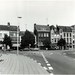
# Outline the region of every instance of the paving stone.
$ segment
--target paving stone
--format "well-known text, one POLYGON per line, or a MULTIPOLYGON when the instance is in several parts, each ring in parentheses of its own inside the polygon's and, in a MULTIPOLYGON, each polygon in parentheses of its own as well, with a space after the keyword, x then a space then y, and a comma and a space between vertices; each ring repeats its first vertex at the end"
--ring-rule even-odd
POLYGON ((6 54, 2 55, 2 57, 1 58, 5 60, 1 62, 0 63, 0 74, 34 74, 32 75, 37 74, 50 74, 44 69, 43 68, 43 67, 37 63, 35 62, 33 61, 35 60, 31 60, 31 59, 27 57, 22 55, 11 54, 5 55, 6 54))

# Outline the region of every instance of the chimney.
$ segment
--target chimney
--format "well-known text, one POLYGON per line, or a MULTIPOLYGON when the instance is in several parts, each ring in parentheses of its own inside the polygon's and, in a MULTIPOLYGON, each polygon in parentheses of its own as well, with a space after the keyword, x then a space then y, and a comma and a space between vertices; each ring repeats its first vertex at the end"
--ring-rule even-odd
POLYGON ((36 23, 33 24, 36 25, 36 23))
POLYGON ((46 25, 49 26, 49 24, 46 25))
POLYGON ((10 26, 10 22, 7 23, 8 27, 10 26))

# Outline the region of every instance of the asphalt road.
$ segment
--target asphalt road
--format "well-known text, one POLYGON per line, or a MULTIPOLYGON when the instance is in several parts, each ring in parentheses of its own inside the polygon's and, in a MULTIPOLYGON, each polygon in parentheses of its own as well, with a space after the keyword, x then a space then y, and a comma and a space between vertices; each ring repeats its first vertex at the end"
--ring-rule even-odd
MULTIPOLYGON (((70 57, 69 58, 69 54, 68 56, 67 55, 68 50, 67 52, 65 51, 42 51, 44 55, 47 60, 51 65, 53 69, 53 70, 50 71, 53 72, 55 74, 75 74, 75 59, 70 57)), ((42 66, 47 68, 47 66, 41 54, 42 53, 37 51, 35 52, 31 51, 33 52, 26 54, 28 53, 25 53, 27 57, 28 55, 29 57, 35 59, 33 60, 37 60, 37 62, 42 64, 42 66)), ((68 52, 70 53, 72 51, 68 52)))
POLYGON ((74 58, 71 58, 66 55, 64 51, 64 54, 63 51, 52 51, 50 52, 44 52, 44 54, 47 59, 52 66, 53 67, 53 71, 51 71, 55 74, 75 74, 75 62, 74 58))

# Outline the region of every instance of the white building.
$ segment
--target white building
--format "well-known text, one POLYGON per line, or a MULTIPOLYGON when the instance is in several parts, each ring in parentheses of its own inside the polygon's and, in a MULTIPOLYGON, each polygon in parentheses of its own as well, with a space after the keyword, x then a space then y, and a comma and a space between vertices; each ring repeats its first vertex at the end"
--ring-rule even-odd
POLYGON ((65 39, 66 43, 67 43, 66 46, 69 50, 69 48, 74 48, 73 45, 73 38, 74 40, 72 30, 71 26, 58 26, 54 27, 53 24, 51 27, 50 25, 51 35, 51 43, 53 43, 57 44, 58 40, 61 38, 65 39))
POLYGON ((20 37, 18 37, 18 41, 19 43, 18 45, 17 42, 17 26, 14 26, 10 25, 9 21, 7 25, 0 25, 0 47, 2 47, 1 41, 2 43, 5 33, 6 35, 7 33, 8 37, 9 35, 12 40, 13 47, 17 47, 17 45, 21 46, 20 45, 20 37))

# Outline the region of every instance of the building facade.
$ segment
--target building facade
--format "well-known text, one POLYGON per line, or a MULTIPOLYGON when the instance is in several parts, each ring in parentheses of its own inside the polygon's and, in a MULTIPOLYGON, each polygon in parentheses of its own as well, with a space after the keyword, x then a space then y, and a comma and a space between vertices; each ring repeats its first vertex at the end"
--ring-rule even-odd
POLYGON ((57 44, 60 38, 61 40, 61 38, 65 39, 66 43, 66 49, 72 48, 73 43, 72 42, 73 38, 72 34, 72 30, 71 26, 60 26, 52 27, 51 25, 50 29, 51 27, 51 36, 52 40, 51 38, 51 43, 55 43, 57 44), (53 41, 54 42, 52 42, 52 41, 53 41))
MULTIPOLYGON (((12 41, 12 45, 13 47, 17 47, 17 45, 20 46, 20 39, 19 34, 18 34, 17 33, 17 28, 18 30, 20 29, 16 26, 11 26, 9 22, 8 21, 7 25, 0 25, 0 42, 1 42, 2 41, 3 41, 4 36, 6 33, 9 37, 10 35, 10 37, 12 41), (17 35, 18 35, 18 41, 18 45, 17 42, 17 35)), ((2 44, 0 43, 0 46, 1 48, 2 46, 2 44)))
POLYGON ((40 25, 34 24, 34 32, 36 39, 36 43, 38 46, 39 47, 45 46, 43 44, 44 39, 45 40, 46 39, 50 40, 50 30, 49 25, 40 25))
POLYGON ((62 38, 65 39, 66 43, 66 49, 74 49, 75 47, 75 25, 69 26, 65 26, 55 25, 57 26, 51 25, 52 26, 46 25, 38 25, 34 24, 34 29, 36 36, 36 41, 38 44, 38 46, 43 46, 43 45, 42 41, 46 38, 48 38, 51 42, 52 45, 55 46, 53 45, 57 46, 58 41, 62 38))

